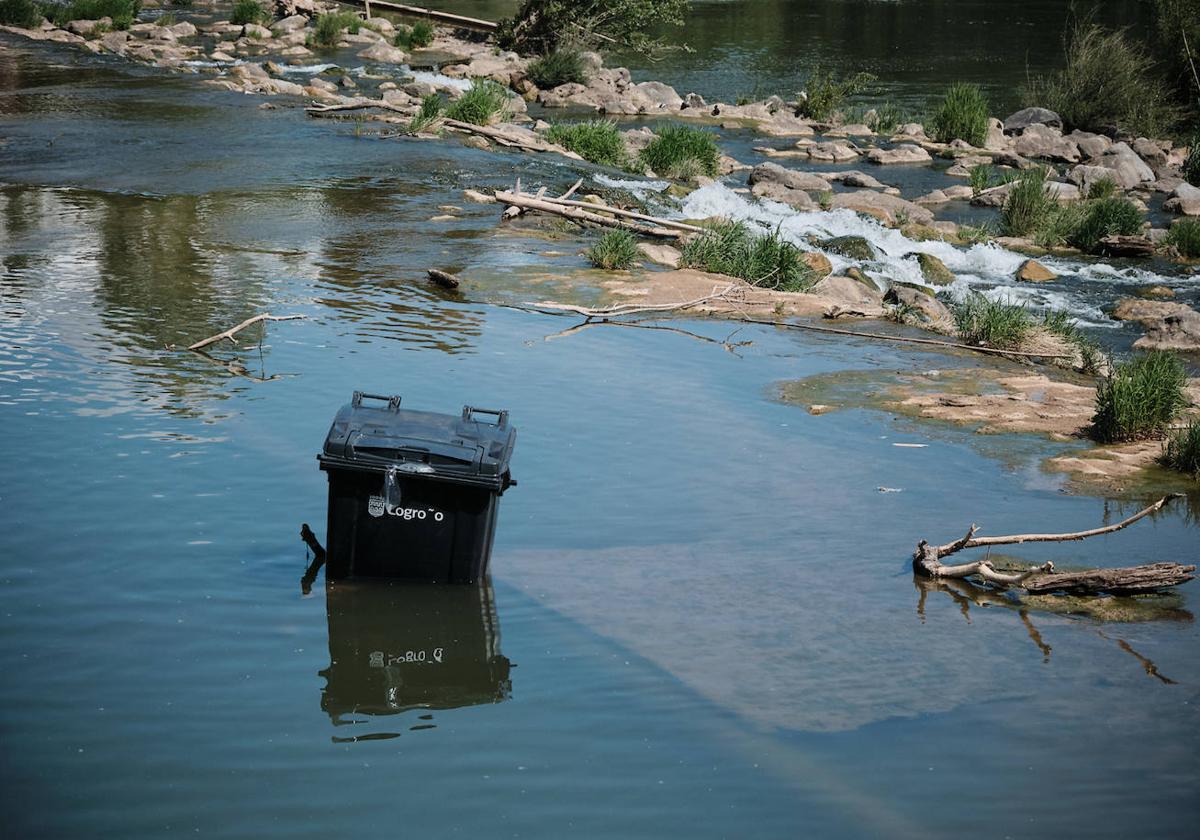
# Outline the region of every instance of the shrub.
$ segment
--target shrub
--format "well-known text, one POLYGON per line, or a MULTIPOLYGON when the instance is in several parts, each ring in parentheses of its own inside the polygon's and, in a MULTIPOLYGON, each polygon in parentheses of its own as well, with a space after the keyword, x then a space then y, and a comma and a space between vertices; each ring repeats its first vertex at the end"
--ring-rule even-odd
POLYGON ((894 132, 903 124, 910 121, 907 113, 894 103, 889 102, 879 106, 875 110, 875 117, 868 126, 874 131, 881 134, 890 134, 894 132))
POLYGON ((694 173, 717 176, 720 153, 714 135, 710 132, 690 127, 671 124, 655 128, 655 137, 640 153, 641 162, 659 175, 674 178, 682 178, 694 173))
POLYGON ((407 130, 408 134, 416 134, 428 128, 441 116, 442 108, 442 102, 440 96, 434 92, 423 97, 419 111, 413 116, 408 125, 407 130))
POLYGON ((0 24, 9 25, 29 29, 35 28, 40 25, 43 16, 40 7, 31 0, 0 0, 0 24))
POLYGON ((173 26, 178 22, 174 13, 169 12, 159 16, 159 17, 154 20, 155 25, 160 26, 173 26))
POLYGON ((632 266, 638 255, 637 243, 636 239, 630 232, 623 230, 612 230, 607 232, 585 254, 594 267, 610 270, 627 270, 632 266))
POLYGON ((1200 480, 1200 421, 1192 420, 1185 427, 1172 431, 1168 437, 1164 452, 1160 460, 1164 466, 1190 475, 1200 480))
POLYGON ((311 37, 313 44, 321 47, 330 48, 336 46, 343 30, 356 34, 362 26, 363 20, 351 12, 332 12, 319 15, 311 37))
POLYGON ((523 0, 513 17, 500 20, 497 32, 497 42, 500 48, 524 54, 547 55, 563 46, 576 45, 585 48, 618 45, 622 48, 643 53, 652 53, 666 49, 663 39, 651 33, 661 32, 662 25, 682 25, 690 0, 523 0))
POLYGON ((64 27, 72 20, 97 20, 103 17, 111 18, 113 28, 119 30, 128 29, 133 23, 141 9, 141 0, 75 0, 69 5, 46 5, 41 7, 43 12, 56 26, 64 27))
POLYGON ((1200 219, 1189 219, 1180 220, 1174 223, 1169 230, 1165 239, 1166 243, 1174 248, 1181 256, 1191 259, 1200 258, 1200 219))
POLYGON ((549 89, 568 83, 582 84, 586 82, 584 66, 581 54, 578 50, 560 49, 539 58, 529 65, 527 71, 528 78, 539 88, 549 89))
POLYGON ((1028 236, 1044 225, 1057 208, 1057 202, 1048 193, 1045 186, 1046 170, 1040 167, 1024 171, 1009 191, 1001 212, 1001 225, 1005 234, 1012 236, 1028 236))
POLYGON ((1182 166, 1182 174, 1189 184, 1200 187, 1200 131, 1192 136, 1189 142, 1189 153, 1182 166))
POLYGON ((1024 307, 1003 301, 993 301, 976 292, 971 292, 966 299, 952 307, 958 333, 965 343, 983 345, 999 349, 1015 350, 1019 348, 1034 327, 1034 322, 1024 307))
POLYGON ((452 102, 446 112, 448 118, 481 126, 503 119, 507 111, 509 94, 506 88, 494 81, 483 79, 474 79, 471 88, 456 100, 452 102))
POLYGON ((1105 443, 1160 437, 1187 404, 1183 389, 1186 382, 1186 370, 1176 354, 1160 351, 1152 351, 1115 366, 1111 373, 1098 387, 1090 434, 1097 441, 1105 443))
POLYGON ((582 122, 553 124, 547 133, 548 140, 578 154, 588 161, 602 165, 625 167, 628 159, 623 140, 614 122, 603 120, 590 120, 582 122))
POLYGON ((876 79, 875 75, 860 72, 848 78, 840 79, 830 72, 823 72, 818 65, 811 71, 806 82, 804 98, 799 101, 798 108, 800 114, 815 120, 824 121, 829 120, 843 105, 848 98, 860 92, 876 79))
POLYGON ((690 267, 741 278, 754 285, 784 291, 807 291, 817 279, 815 272, 808 266, 798 248, 781 237, 778 231, 757 236, 742 222, 718 222, 683 247, 680 263, 682 267, 690 267))
POLYGON ((957 139, 963 140, 974 146, 982 146, 986 140, 988 128, 989 108, 987 99, 977 85, 958 83, 949 88, 931 120, 932 137, 937 141, 947 143, 957 139))
POLYGON ((400 25, 393 40, 395 46, 406 49, 418 49, 430 46, 436 33, 433 26, 429 21, 421 20, 411 26, 400 25))
POLYGON ((1094 251, 1102 238, 1111 235, 1130 235, 1138 233, 1141 229, 1143 219, 1140 210, 1131 202, 1123 198, 1114 197, 1098 199, 1087 204, 1080 219, 1066 239, 1072 245, 1086 252, 1094 251))
POLYGON ((1169 100, 1167 87, 1157 75, 1154 62, 1144 50, 1121 31, 1108 31, 1092 23, 1084 22, 1076 25, 1066 36, 1064 47, 1067 66, 1053 74, 1032 80, 1023 93, 1024 103, 1049 108, 1062 116, 1068 130, 1073 128, 1094 131, 1116 126, 1131 133, 1152 137, 1163 137, 1178 120, 1178 112, 1169 100))
POLYGON ((236 0, 230 18, 231 24, 244 25, 252 23, 259 24, 267 20, 268 14, 258 0, 236 0))

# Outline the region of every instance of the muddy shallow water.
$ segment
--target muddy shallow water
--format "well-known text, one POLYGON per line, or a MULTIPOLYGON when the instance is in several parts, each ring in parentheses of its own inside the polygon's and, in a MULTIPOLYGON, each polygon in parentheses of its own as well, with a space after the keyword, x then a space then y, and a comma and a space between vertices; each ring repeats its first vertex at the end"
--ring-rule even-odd
MULTIPOLYGON (((737 353, 675 333, 601 327, 546 342, 571 321, 497 306, 543 296, 547 271, 579 269, 583 239, 570 231, 512 233, 496 226, 496 208, 463 204, 462 187, 574 180, 564 162, 468 150, 451 143, 382 142, 173 77, 6 40, 0 47, 0 262, 1 523, 5 526, 0 701, 4 817, 12 836, 336 836, 402 829, 414 835, 831 836, 1185 836, 1197 819, 1198 584, 1186 584, 1168 620, 1102 625, 1088 618, 975 604, 914 586, 907 559, 917 538, 950 539, 975 520, 989 533, 1086 528, 1142 502, 1071 495, 1041 461, 1070 447, 1030 435, 987 438, 861 407, 819 417, 781 399, 784 383, 838 371, 926 370, 976 364, 978 360, 759 327, 739 331, 737 353), (434 593, 301 593, 303 521, 324 532, 325 482, 313 459, 336 409, 356 389, 402 393, 410 406, 453 411, 465 402, 507 407, 520 430, 514 471, 521 483, 502 499, 490 598, 466 605, 434 593), (431 605, 466 656, 463 672, 388 683, 346 666, 348 649, 426 650, 422 626, 388 619, 398 604, 431 605), (258 310, 308 317, 270 326, 264 343, 213 355, 242 361, 255 380, 165 347, 208 335, 258 310), (432 292, 421 278, 429 264, 470 270, 461 297, 432 292), (429 223, 445 204, 460 206, 453 221, 429 223)), ((1023 556, 1077 566, 1194 558, 1198 530, 1186 504, 1132 529, 1085 543, 1046 546, 1023 556)), ((719 321, 681 320, 673 324, 721 340, 734 329, 719 321)))

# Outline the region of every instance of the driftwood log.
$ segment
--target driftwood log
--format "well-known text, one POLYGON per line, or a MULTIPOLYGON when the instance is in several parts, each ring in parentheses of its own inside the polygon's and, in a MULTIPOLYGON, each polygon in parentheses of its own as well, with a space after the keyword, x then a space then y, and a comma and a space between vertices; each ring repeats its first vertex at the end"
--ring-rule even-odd
POLYGON ((340 2, 373 10, 384 11, 412 17, 421 17, 440 24, 485 32, 495 32, 498 26, 496 22, 454 14, 422 7, 390 2, 386 0, 338 0, 340 2))
POLYGON ((517 191, 495 191, 495 197, 500 203, 523 210, 534 210, 567 218, 582 224, 586 223, 609 228, 624 229, 644 236, 679 240, 684 234, 686 225, 668 220, 655 219, 655 226, 614 218, 615 215, 641 215, 609 207, 570 201, 558 204, 555 200, 519 192, 519 186, 517 191), (585 205, 595 208, 588 211, 576 205, 585 205), (601 214, 610 212, 613 216, 601 214))
POLYGON ((1192 580, 1196 566, 1173 563, 1160 563, 1131 567, 1074 572, 1055 572, 1051 561, 1015 574, 998 570, 987 560, 954 565, 943 564, 940 559, 968 548, 1036 542, 1075 541, 1120 530, 1161 509, 1169 502, 1183 494, 1170 494, 1122 521, 1111 525, 1078 532, 1051 534, 1025 534, 990 537, 976 537, 977 526, 973 524, 963 537, 950 543, 935 546, 921 539, 913 556, 913 573, 924 577, 947 579, 975 577, 1002 587, 1018 586, 1032 593, 1062 592, 1079 595, 1112 594, 1135 594, 1153 592, 1192 580))

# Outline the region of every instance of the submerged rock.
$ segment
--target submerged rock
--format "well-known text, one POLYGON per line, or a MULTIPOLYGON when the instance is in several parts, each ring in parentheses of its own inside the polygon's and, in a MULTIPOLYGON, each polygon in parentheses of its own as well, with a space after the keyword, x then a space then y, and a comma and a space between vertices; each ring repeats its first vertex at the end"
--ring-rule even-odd
POLYGON ((833 253, 855 260, 866 262, 876 260, 876 254, 873 246, 865 237, 854 235, 846 235, 825 240, 820 243, 822 248, 833 253))
POLYGON ((761 181, 753 185, 751 191, 754 196, 784 203, 800 210, 809 211, 818 209, 818 205, 807 192, 801 189, 792 189, 781 183, 774 181, 761 181))

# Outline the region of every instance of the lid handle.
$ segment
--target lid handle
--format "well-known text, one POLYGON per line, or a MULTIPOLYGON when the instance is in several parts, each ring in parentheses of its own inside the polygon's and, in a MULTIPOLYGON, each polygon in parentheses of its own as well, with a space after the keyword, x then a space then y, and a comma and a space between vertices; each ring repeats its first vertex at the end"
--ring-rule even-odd
POLYGON ((478 414, 491 415, 497 417, 495 425, 501 428, 506 427, 508 418, 508 410, 493 410, 464 405, 461 418, 465 421, 470 421, 474 420, 473 414, 478 414))
POLYGON ((401 400, 401 395, 395 395, 391 396, 365 393, 359 391, 355 391, 352 396, 351 405, 356 408, 361 406, 362 400, 369 399, 384 401, 388 403, 388 409, 392 411, 399 411, 401 400))

